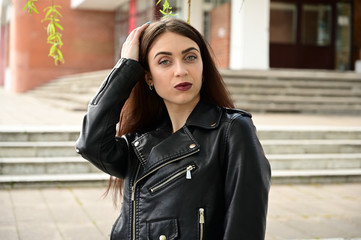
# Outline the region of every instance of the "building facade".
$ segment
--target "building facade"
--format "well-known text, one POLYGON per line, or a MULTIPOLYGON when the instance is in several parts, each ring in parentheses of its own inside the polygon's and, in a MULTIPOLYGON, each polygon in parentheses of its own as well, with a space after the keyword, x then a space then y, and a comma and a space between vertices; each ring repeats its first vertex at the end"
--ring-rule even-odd
MULTIPOLYGON (((354 71, 356 61, 361 59, 361 0, 191 0, 190 23, 202 33, 211 45, 219 68, 242 69, 294 68, 299 69, 323 69, 341 71, 354 71)), ((47 56, 46 35, 41 20, 43 16, 34 14, 30 16, 22 10, 27 0, 12 1, 8 0, 0 0, 1 6, 0 84, 15 92, 23 92, 45 83, 59 76, 75 73, 110 68, 120 56, 120 48, 128 33, 135 27, 149 21, 153 21, 160 18, 160 6, 156 6, 157 0, 55 0, 56 4, 62 5, 64 33, 64 45, 63 49, 65 64, 56 67, 47 56)), ((177 18, 186 19, 188 14, 188 5, 186 0, 168 0, 177 18)), ((38 9, 43 9, 49 1, 39 0, 38 9)))

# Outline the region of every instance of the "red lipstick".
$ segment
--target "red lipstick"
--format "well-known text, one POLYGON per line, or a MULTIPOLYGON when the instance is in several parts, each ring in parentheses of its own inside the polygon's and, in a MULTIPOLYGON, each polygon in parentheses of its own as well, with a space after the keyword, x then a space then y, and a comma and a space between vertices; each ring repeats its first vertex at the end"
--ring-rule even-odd
POLYGON ((188 82, 183 82, 178 84, 173 88, 175 88, 180 91, 185 91, 189 90, 192 86, 192 84, 188 82))

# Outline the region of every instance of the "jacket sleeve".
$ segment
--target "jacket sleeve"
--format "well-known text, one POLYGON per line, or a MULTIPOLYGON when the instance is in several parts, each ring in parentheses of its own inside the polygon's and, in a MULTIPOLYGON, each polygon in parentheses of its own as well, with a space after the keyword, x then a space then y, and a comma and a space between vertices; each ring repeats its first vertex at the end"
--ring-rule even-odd
POLYGON ((119 121, 121 109, 124 105, 137 81, 144 76, 144 71, 140 64, 134 60, 122 58, 106 78, 98 91, 91 101, 88 106, 88 111, 84 117, 81 133, 76 143, 76 151, 84 158, 88 160, 98 168, 103 171, 113 176, 123 179, 126 173, 128 157, 128 143, 126 137, 119 138, 115 137, 116 133, 116 125, 119 121))
POLYGON ((250 117, 244 116, 237 114, 231 121, 228 128, 226 136, 226 146, 225 181, 225 203, 224 240, 237 240, 241 239, 254 240, 263 240, 265 236, 267 209, 268 205, 268 195, 270 186, 271 172, 270 165, 264 154, 263 150, 256 134, 255 128, 250 117))

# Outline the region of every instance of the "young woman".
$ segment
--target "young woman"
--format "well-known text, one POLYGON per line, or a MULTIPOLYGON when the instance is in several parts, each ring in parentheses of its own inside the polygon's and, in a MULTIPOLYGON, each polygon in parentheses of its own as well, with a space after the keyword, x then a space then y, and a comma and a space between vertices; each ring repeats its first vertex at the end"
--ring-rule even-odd
POLYGON ((122 211, 112 230, 111 239, 164 239, 245 240, 264 240, 270 177, 270 167, 258 139, 249 113, 235 109, 212 59, 208 46, 198 31, 182 20, 169 19, 144 25, 131 32, 123 46, 122 57, 102 85, 100 89, 89 105, 88 112, 84 118, 82 131, 76 145, 77 152, 103 171, 117 178, 118 190, 123 192, 122 211))

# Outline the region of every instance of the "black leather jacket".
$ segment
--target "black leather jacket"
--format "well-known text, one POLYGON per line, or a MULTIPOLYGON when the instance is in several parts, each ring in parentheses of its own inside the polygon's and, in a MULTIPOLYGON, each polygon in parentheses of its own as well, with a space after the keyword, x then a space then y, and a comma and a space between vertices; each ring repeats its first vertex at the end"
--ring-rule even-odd
POLYGON ((119 114, 135 83, 145 75, 139 63, 133 60, 121 59, 102 85, 99 91, 89 105, 88 112, 84 118, 82 131, 76 145, 77 152, 103 171, 111 175, 124 179, 124 195, 121 213, 113 227, 111 239, 123 240, 140 239, 176 239, 193 240, 197 239, 212 240, 262 240, 265 234, 268 196, 270 185, 270 167, 257 137, 250 115, 243 111, 212 106, 200 101, 182 128, 173 134, 161 127, 144 134, 134 132, 119 138, 115 136, 116 124, 119 120, 119 114))

